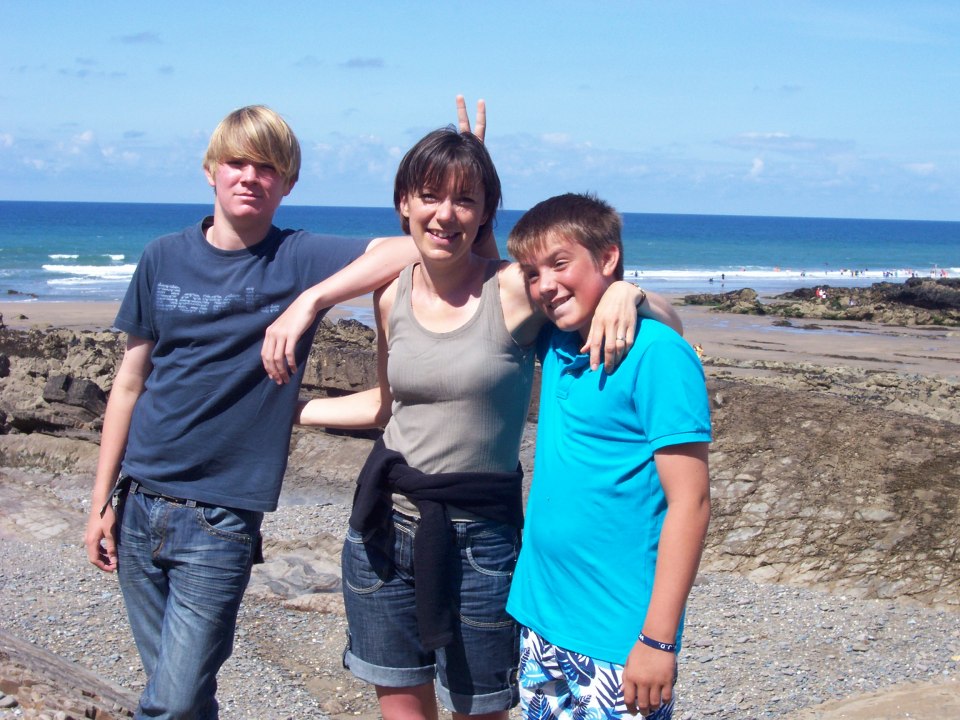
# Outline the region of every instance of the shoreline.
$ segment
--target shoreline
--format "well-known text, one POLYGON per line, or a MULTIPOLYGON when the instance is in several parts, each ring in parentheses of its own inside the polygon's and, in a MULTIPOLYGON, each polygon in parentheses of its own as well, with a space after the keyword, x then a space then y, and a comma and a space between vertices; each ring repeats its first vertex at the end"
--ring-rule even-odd
MULTIPOLYGON (((62 329, 95 331, 110 330, 120 306, 119 301, 58 301, 37 300, 33 301, 0 301, 0 313, 5 327, 16 330, 49 329, 62 329)), ((365 296, 336 306, 326 316, 335 321, 342 318, 361 317, 372 312, 372 296, 365 296)))
MULTIPOLYGON (((701 345, 706 359, 721 358, 731 361, 770 361, 792 363, 809 363, 828 366, 850 365, 869 370, 925 375, 960 380, 960 328, 923 326, 898 326, 860 321, 825 321, 812 318, 796 318, 787 326, 773 324, 782 319, 772 316, 744 315, 712 311, 709 307, 677 304, 683 297, 668 295, 684 323, 684 335, 690 343, 701 345)), ((109 331, 121 303, 104 301, 29 302, 0 302, 0 314, 6 327, 14 330, 57 329, 109 331)), ((333 307, 326 316, 331 320, 355 319, 373 328, 372 295, 367 295, 333 307)))

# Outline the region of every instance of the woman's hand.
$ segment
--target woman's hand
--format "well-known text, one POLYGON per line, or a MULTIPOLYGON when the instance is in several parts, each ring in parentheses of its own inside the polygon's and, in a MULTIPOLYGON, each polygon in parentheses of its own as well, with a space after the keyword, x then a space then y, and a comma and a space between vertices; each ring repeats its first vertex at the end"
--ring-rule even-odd
POLYGON ((637 323, 637 301, 643 297, 643 291, 627 281, 616 281, 609 286, 602 297, 595 311, 588 336, 580 351, 590 353, 590 368, 595 371, 599 366, 602 349, 604 366, 609 374, 616 368, 634 342, 637 323))
MULTIPOLYGON (((477 103, 477 110, 473 133, 482 143, 484 141, 486 122, 485 101, 481 99, 477 103)), ((457 95, 456 100, 459 132, 471 132, 471 124, 467 112, 464 97, 461 95, 457 95)))

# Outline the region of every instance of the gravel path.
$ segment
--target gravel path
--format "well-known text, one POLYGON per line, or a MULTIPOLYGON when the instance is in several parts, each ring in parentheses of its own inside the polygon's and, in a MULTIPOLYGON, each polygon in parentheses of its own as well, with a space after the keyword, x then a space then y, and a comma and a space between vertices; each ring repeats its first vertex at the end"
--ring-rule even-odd
MULTIPOLYGON (((680 670, 678 718, 786 718, 799 709, 832 699, 878 690, 908 681, 956 679, 960 662, 960 614, 886 601, 864 601, 801 588, 755 584, 734 575, 706 574, 700 577, 691 597, 680 670)), ((0 544, 0 631, 48 649, 137 694, 144 679, 127 626, 116 578, 99 573, 86 563, 79 541, 63 536, 41 542, 5 537, 0 544)), ((345 627, 338 595, 329 597, 329 612, 300 612, 270 600, 248 598, 242 611, 235 652, 220 674, 222 717, 270 719, 320 717, 377 718, 374 694, 339 667, 345 627)), ((292 545, 322 536, 342 537, 347 512, 339 505, 286 507, 268 517, 264 533, 276 543, 292 545)), ((20 708, 0 709, 0 718, 26 717, 20 708)))

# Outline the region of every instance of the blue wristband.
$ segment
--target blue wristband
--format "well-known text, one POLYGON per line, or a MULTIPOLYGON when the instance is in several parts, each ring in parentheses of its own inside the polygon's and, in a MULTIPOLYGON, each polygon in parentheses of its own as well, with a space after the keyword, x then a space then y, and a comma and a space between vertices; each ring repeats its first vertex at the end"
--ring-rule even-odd
POLYGON ((676 652, 676 643, 666 643, 657 641, 647 637, 641 632, 638 637, 639 642, 649 647, 660 650, 665 652, 674 653, 676 652))

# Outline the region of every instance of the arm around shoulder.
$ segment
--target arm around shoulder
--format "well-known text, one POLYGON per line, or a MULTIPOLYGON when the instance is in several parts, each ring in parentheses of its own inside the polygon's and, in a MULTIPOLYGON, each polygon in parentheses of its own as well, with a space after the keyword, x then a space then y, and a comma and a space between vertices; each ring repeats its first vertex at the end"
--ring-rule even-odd
POLYGON ((320 311, 337 303, 366 294, 396 278, 400 271, 419 257, 415 244, 408 235, 375 239, 369 243, 364 254, 332 276, 304 291, 267 329, 261 351, 261 359, 268 376, 279 384, 288 382, 291 374, 297 371, 295 353, 297 341, 311 325, 320 311))
POLYGON ((683 325, 678 313, 668 299, 654 292, 647 292, 637 288, 641 294, 638 298, 637 303, 638 312, 643 317, 656 320, 670 327, 682 336, 683 332, 683 325))

